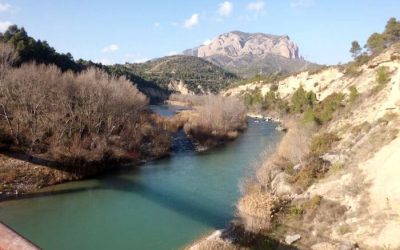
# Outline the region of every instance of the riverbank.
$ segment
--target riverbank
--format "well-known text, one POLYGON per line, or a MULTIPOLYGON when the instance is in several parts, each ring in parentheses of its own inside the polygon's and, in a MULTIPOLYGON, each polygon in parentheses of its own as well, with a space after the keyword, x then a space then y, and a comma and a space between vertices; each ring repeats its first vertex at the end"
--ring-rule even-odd
POLYGON ((0 249, 15 250, 38 250, 40 249, 28 240, 2 223, 0 221, 0 249))
POLYGON ((247 116, 250 117, 263 120, 267 122, 271 121, 277 124, 276 130, 280 131, 287 132, 288 129, 285 123, 284 119, 273 116, 265 115, 264 112, 249 112, 248 111, 247 116))
MULTIPOLYGON (((74 171, 70 168, 63 167, 62 163, 53 162, 30 155, 22 153, 11 153, 4 154, 0 153, 0 201, 18 198, 31 193, 34 193, 45 187, 59 184, 67 182, 80 180, 96 176, 105 172, 124 167, 135 167, 141 164, 144 161, 138 160, 126 160, 125 163, 115 161, 101 162, 83 163, 79 165, 79 171, 74 171)), ((78 169, 77 165, 74 169, 78 169)))
POLYGON ((173 114, 162 116, 150 110, 144 112, 147 122, 144 141, 140 148, 140 151, 127 157, 124 153, 117 157, 92 161, 88 161, 80 159, 61 161, 54 160, 46 154, 30 154, 23 152, 8 150, 0 152, 0 201, 3 200, 17 198, 27 194, 36 192, 42 188, 67 182, 80 180, 93 177, 97 175, 117 169, 124 168, 134 168, 146 162, 169 156, 171 152, 171 142, 174 140, 173 135, 182 129, 193 144, 197 152, 203 152, 223 145, 236 139, 244 130, 247 127, 245 119, 240 123, 240 127, 236 127, 223 133, 218 133, 213 130, 207 129, 199 123, 201 108, 197 107, 188 110, 177 109, 173 114))
MULTIPOLYGON (((157 114, 144 110, 140 116, 140 128, 136 129, 136 138, 132 136, 129 145, 122 144, 119 136, 112 136, 108 141, 103 143, 96 141, 96 144, 78 145, 73 145, 66 149, 67 152, 61 152, 56 154, 50 153, 42 153, 28 152, 22 148, 15 145, 1 145, 0 158, 0 200, 17 198, 27 194, 36 192, 42 188, 67 182, 80 180, 93 177, 116 169, 125 168, 134 168, 146 162, 166 157, 171 153, 171 147, 172 133, 162 127, 157 118, 157 114)), ((128 141, 128 138, 122 139, 128 141)))
MULTIPOLYGON (((138 167, 112 171, 89 179, 69 182, 44 188, 39 193, 20 197, 20 199, 0 202, 1 219, 21 234, 44 249, 147 249, 151 250, 180 249, 200 236, 217 228, 224 228, 234 216, 234 204, 240 196, 238 184, 251 168, 249 163, 260 159, 260 155, 264 149, 274 149, 282 134, 275 130, 276 125, 270 122, 256 122, 251 117, 248 121, 248 128, 235 140, 224 145, 199 154, 179 143, 174 141, 179 148, 167 158, 148 162, 138 167), (112 242, 108 239, 119 239, 112 242), (170 225, 185 225, 180 227, 170 225)), ((181 138, 186 141, 186 137, 181 138)))
MULTIPOLYGON (((254 177, 249 179, 242 196, 237 203, 237 219, 246 232, 260 233, 266 240, 270 237, 278 241, 285 242, 295 249, 311 249, 315 250, 330 249, 399 249, 400 242, 397 236, 400 231, 400 218, 397 207, 399 198, 397 177, 398 169, 400 118, 399 46, 395 45, 362 63, 353 62, 343 67, 330 67, 317 72, 304 72, 281 80, 273 91, 275 96, 281 96, 286 110, 293 114, 293 120, 297 125, 294 130, 289 124, 288 132, 282 140, 276 155, 266 158, 259 166, 254 177), (307 108, 297 109, 300 99, 306 100, 308 94, 311 105, 307 108), (350 69, 357 73, 350 76, 350 69)), ((232 242, 223 249, 241 249, 242 245, 232 242)), ((264 93, 270 93, 270 83, 260 86, 264 93)), ((257 90, 258 85, 246 86, 257 90)), ((255 114, 260 120, 266 117, 255 114)), ((213 237, 217 243, 222 239, 213 237)), ((252 245, 245 249, 252 249, 256 246, 252 245)), ((277 249, 265 247, 264 249, 277 249)))

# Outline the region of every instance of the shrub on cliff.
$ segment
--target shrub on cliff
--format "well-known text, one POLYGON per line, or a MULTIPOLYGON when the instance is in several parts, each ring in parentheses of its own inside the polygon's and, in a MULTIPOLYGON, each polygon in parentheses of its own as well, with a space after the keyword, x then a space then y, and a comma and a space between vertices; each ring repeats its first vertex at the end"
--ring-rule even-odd
POLYGON ((349 97, 350 104, 351 103, 355 102, 359 96, 360 95, 356 87, 355 86, 351 86, 348 88, 350 92, 349 97))
POLYGON ((389 69, 388 67, 380 66, 376 71, 376 82, 381 85, 383 85, 389 82, 390 80, 390 76, 389 69))
POLYGON ((331 120, 335 111, 336 111, 343 105, 342 102, 344 99, 344 94, 340 93, 332 93, 332 94, 328 96, 323 100, 320 102, 316 108, 316 111, 318 119, 321 124, 325 123, 331 120))
POLYGON ((339 140, 338 136, 336 134, 332 133, 324 133, 313 137, 310 146, 310 153, 313 155, 319 156, 328 152, 331 148, 333 144, 339 140))

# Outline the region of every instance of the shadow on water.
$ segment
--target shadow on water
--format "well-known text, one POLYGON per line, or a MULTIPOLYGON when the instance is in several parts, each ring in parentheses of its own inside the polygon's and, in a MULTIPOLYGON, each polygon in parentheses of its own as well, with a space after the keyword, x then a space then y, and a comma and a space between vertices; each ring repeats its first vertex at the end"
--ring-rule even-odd
MULTIPOLYGON (((107 190, 115 190, 121 192, 135 193, 143 198, 148 200, 191 219, 214 228, 223 227, 227 223, 225 214, 217 212, 218 208, 213 209, 213 207, 208 208, 199 203, 194 202, 184 197, 184 195, 166 190, 159 190, 145 185, 135 180, 128 180, 118 176, 116 176, 110 179, 99 179, 100 183, 96 186, 65 189, 63 190, 47 191, 28 194, 16 197, 13 199, 22 200, 52 196, 74 194, 90 191, 107 190)), ((200 200, 204 200, 204 197, 199 197, 200 200)))
MULTIPOLYGON (((158 190, 142 184, 138 181, 130 180, 118 176, 101 180, 98 185, 90 187, 72 188, 61 190, 34 193, 15 198, 21 200, 25 199, 38 198, 50 196, 75 194, 89 191, 110 190, 114 190, 122 192, 134 193, 148 200, 191 219, 214 228, 222 228, 226 227, 228 222, 226 216, 217 212, 218 208, 207 208, 201 204, 196 203, 184 198, 182 195, 164 190, 158 190)), ((251 249, 282 250, 297 250, 298 248, 284 244, 263 234, 259 234, 245 231, 243 227, 230 225, 223 233, 221 237, 231 241, 236 245, 243 247, 250 247, 251 249)), ((198 199, 204 200, 203 196, 198 199)))
MULTIPOLYGON (((95 183, 89 182, 87 186, 74 187, 70 185, 53 188, 47 188, 40 192, 23 195, 15 198, 20 200, 54 196, 73 195, 93 191, 99 192, 111 190, 120 192, 133 194, 167 209, 192 220, 208 226, 212 228, 221 228, 226 226, 232 216, 223 209, 208 197, 206 193, 202 194, 188 195, 187 190, 180 189, 168 182, 166 187, 162 183, 154 185, 154 180, 158 180, 158 177, 147 183, 141 178, 136 178, 137 176, 162 171, 169 171, 171 166, 171 161, 178 160, 174 157, 184 157, 195 154, 197 159, 215 154, 219 155, 224 152, 227 148, 242 143, 247 144, 247 140, 253 140, 261 135, 258 131, 247 134, 246 138, 241 137, 229 144, 200 154, 193 152, 193 146, 181 131, 177 136, 174 147, 174 155, 173 157, 155 161, 147 170, 142 167, 126 170, 115 170, 111 176, 97 176, 95 183), (129 178, 124 171, 129 171, 129 178)), ((42 159, 31 159, 21 156, 22 160, 37 162, 42 159)), ((52 162, 47 162, 43 165, 52 166, 57 168, 57 164, 52 162)), ((252 242, 237 242, 237 244, 245 246, 252 242)), ((253 235, 248 237, 257 239, 262 236, 253 235)), ((296 249, 294 248, 285 248, 288 249, 296 249)))

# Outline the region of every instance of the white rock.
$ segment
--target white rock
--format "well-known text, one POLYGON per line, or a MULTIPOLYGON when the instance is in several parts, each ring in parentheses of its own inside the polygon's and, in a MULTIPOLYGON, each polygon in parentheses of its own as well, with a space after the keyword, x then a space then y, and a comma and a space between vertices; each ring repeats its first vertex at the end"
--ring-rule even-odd
POLYGON ((287 235, 285 238, 285 242, 289 245, 290 245, 297 241, 301 238, 301 235, 300 234, 297 234, 293 235, 287 235))
POLYGON ((288 36, 278 36, 259 33, 230 32, 221 35, 212 40, 210 44, 201 46, 196 49, 190 51, 192 55, 200 57, 208 57, 217 55, 221 56, 225 56, 233 58, 249 55, 263 56, 269 54, 276 55, 291 59, 299 58, 298 47, 295 43, 290 40, 288 36))

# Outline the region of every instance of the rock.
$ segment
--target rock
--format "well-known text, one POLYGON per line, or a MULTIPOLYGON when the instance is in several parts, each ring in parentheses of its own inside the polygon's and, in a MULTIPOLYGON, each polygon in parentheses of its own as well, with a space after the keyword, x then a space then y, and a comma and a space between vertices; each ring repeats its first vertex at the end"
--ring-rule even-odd
POLYGON ((368 62, 367 66, 369 67, 367 68, 375 68, 384 63, 391 62, 396 59, 400 58, 400 53, 396 51, 390 51, 392 50, 380 54, 372 60, 368 62))
POLYGON ((209 44, 201 46, 197 48, 185 51, 184 54, 201 57, 220 56, 235 57, 248 56, 246 55, 257 56, 271 54, 291 59, 299 59, 298 46, 293 42, 292 42, 288 36, 281 36, 258 33, 247 33, 236 31, 231 32, 220 35, 212 40, 209 44))
POLYGON ((271 182, 271 187, 275 194, 280 195, 286 195, 286 194, 290 195, 294 193, 294 189, 293 188, 287 181, 287 174, 283 172, 281 172, 276 175, 271 182))
POLYGON ((283 125, 278 125, 275 129, 278 131, 286 132, 287 130, 288 129, 282 126, 283 125))
POLYGON ((286 244, 290 245, 297 241, 301 238, 301 235, 300 234, 297 234, 293 235, 287 235, 285 238, 285 240, 286 244))
POLYGON ((253 113, 248 113, 247 116, 253 118, 259 119, 263 119, 264 117, 262 115, 253 113))
POLYGON ((186 84, 181 80, 172 80, 168 85, 168 89, 171 91, 179 93, 185 95, 194 95, 194 93, 188 89, 186 84))
POLYGON ((286 35, 281 36, 261 33, 249 33, 234 31, 228 33, 222 34, 212 40, 210 43, 201 45, 194 48, 183 51, 184 55, 200 57, 239 75, 247 77, 253 76, 261 72, 265 74, 281 71, 295 72, 316 66, 305 60, 299 54, 299 47, 286 35))
POLYGON ((301 169, 302 168, 302 164, 298 163, 300 164, 298 164, 294 166, 293 165, 293 170, 297 171, 301 169))
POLYGON ((222 231, 220 230, 216 230, 215 232, 210 235, 205 239, 210 240, 211 240, 220 238, 222 234, 222 231))
POLYGON ((340 161, 342 157, 340 156, 342 155, 327 153, 323 155, 320 158, 325 161, 330 162, 332 164, 340 161))

